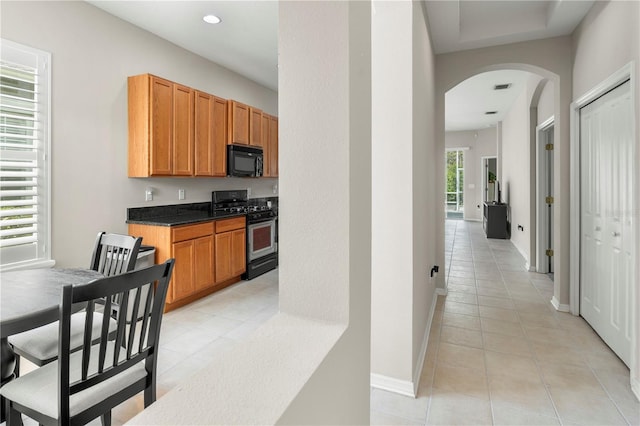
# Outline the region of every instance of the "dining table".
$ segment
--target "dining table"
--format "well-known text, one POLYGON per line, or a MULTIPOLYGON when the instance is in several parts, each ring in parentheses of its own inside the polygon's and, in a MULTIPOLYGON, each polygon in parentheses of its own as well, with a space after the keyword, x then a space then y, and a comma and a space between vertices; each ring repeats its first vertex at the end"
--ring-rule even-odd
MULTIPOLYGON (((3 272, 0 273, 0 340, 1 386, 15 378, 15 355, 7 340, 9 336, 42 326, 53 322, 59 319, 59 308, 61 300, 62 288, 67 285, 79 285, 91 282, 105 276, 93 270, 87 269, 38 268, 3 272)), ((4 403, 2 403, 2 415, 0 421, 4 421, 4 403)))

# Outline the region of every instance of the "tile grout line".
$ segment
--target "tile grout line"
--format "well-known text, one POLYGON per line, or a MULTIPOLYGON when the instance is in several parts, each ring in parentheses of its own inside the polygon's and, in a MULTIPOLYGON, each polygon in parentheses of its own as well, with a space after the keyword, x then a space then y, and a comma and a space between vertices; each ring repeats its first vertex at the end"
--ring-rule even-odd
POLYGON ((622 411, 616 401, 608 390, 604 385, 589 362, 585 362, 591 372, 606 394, 607 396, 611 401, 622 418, 626 421, 628 425, 631 425, 631 423, 627 417, 622 411))
MULTIPOLYGON (((444 305, 442 308, 443 312, 442 317, 438 326, 439 330, 436 352, 434 361, 433 370, 432 376, 430 382, 430 392, 425 419, 425 426, 428 425, 430 412, 433 398, 433 393, 435 378, 436 370, 439 354, 444 318, 444 305)), ((453 254, 453 250, 455 243, 455 237, 457 230, 457 222, 454 230, 451 251, 451 256, 449 264, 449 268, 447 268, 447 274, 445 282, 445 289, 449 288, 448 287, 449 275, 453 254)), ((435 296, 438 297, 442 297, 446 300, 446 296, 435 296)))
MULTIPOLYGON (((544 377, 537 355, 531 341, 529 337, 526 329, 523 325, 522 318, 520 314, 520 309, 516 309, 516 313, 526 341, 528 347, 533 356, 533 360, 535 364, 538 375, 545 389, 546 394, 549 399, 551 403, 556 416, 557 421, 562 425, 564 424, 552 395, 544 377)), ((511 294, 507 286, 507 290, 511 297, 511 294)), ((533 285, 530 279, 528 279, 529 283, 533 285)), ((536 292, 538 293, 536 287, 536 292)))

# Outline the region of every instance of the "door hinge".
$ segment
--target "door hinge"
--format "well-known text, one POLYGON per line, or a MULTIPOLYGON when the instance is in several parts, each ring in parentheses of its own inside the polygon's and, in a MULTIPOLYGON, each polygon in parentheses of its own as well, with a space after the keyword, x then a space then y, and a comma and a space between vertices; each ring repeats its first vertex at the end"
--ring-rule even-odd
POLYGON ((545 146, 545 150, 550 151, 554 149, 554 145, 552 144, 546 144, 545 146))
POLYGON ((554 255, 554 251, 551 249, 547 249, 545 253, 546 253, 546 256, 552 257, 554 255))
POLYGON ((545 198, 545 202, 548 204, 553 204, 554 202, 554 198, 552 196, 548 196, 545 198))

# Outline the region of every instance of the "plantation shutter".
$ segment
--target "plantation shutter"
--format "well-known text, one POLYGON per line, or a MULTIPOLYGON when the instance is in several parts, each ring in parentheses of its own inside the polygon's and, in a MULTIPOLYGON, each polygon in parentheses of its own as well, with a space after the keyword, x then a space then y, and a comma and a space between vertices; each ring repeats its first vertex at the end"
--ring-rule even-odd
POLYGON ((0 249, 2 265, 48 258, 48 169, 47 165, 48 109, 48 59, 28 48, 24 49, 14 43, 9 44, 3 39, 2 54, 0 65, 0 249))

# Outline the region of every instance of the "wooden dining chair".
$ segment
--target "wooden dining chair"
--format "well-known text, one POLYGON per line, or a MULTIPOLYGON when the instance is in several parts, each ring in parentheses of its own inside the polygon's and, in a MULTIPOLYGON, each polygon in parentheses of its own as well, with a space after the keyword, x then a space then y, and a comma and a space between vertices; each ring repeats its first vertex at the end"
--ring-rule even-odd
POLYGON ((160 329, 167 291, 175 260, 170 258, 165 263, 126 273, 100 279, 87 284, 64 287, 61 302, 59 327, 58 360, 37 369, 6 384, 0 389, 0 393, 6 400, 7 426, 21 424, 21 413, 32 418, 41 424, 52 425, 85 424, 100 416, 104 425, 111 425, 111 409, 144 390, 145 408, 156 400, 156 377, 160 329), (109 339, 109 316, 103 315, 99 324, 100 333, 97 340, 92 332, 95 326, 93 313, 96 307, 103 305, 108 312, 113 300, 122 300, 125 304, 133 298, 133 318, 137 317, 141 308, 142 321, 127 321, 127 309, 118 310, 116 339, 109 339), (84 323, 83 342, 79 351, 72 352, 71 320, 73 316, 72 305, 86 302, 87 308, 81 313, 84 323))
MULTIPOLYGON (((100 232, 97 236, 89 268, 107 276, 111 276, 133 270, 135 266, 142 239, 142 237, 100 232)), ((15 374, 19 376, 20 366, 20 356, 25 358, 36 365, 41 366, 51 362, 57 358, 58 350, 58 323, 56 322, 35 329, 26 331, 9 337, 8 341, 12 346, 16 356, 16 363, 15 374)), ((83 323, 80 316, 73 316, 71 324, 71 350, 80 348, 82 343, 83 323)), ((96 311, 94 323, 99 323, 103 313, 96 311)), ((110 331, 115 331, 115 322, 112 321, 110 331)), ((96 328, 93 333, 99 336, 100 330, 96 328)))

